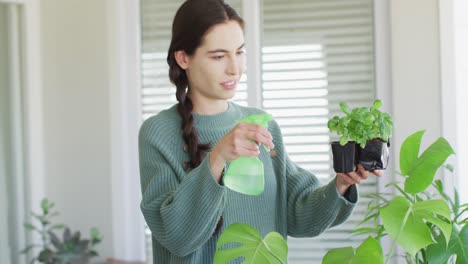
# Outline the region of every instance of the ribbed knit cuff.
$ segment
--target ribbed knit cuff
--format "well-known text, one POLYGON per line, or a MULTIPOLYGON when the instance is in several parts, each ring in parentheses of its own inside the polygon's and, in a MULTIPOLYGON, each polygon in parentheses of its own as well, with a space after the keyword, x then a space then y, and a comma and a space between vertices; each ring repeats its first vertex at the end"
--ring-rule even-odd
POLYGON ((209 188, 213 188, 215 192, 221 191, 225 191, 225 187, 220 183, 216 181, 215 177, 211 169, 209 162, 211 152, 208 152, 198 169, 201 170, 197 173, 202 177, 202 181, 204 185, 208 186, 209 188))
POLYGON ((353 206, 357 203, 358 199, 358 194, 356 185, 351 185, 347 190, 344 195, 341 195, 338 190, 336 184, 336 179, 334 179, 328 183, 327 190, 326 192, 328 197, 333 197, 337 199, 346 206, 353 206))

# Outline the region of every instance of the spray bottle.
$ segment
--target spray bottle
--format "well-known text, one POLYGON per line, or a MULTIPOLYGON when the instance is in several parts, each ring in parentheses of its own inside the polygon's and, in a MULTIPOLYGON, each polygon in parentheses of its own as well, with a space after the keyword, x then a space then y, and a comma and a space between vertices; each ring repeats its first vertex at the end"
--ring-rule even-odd
MULTIPOLYGON (((224 185, 233 190, 248 195, 260 195, 264 190, 264 169, 263 164, 258 157, 248 157, 242 156, 232 161, 231 160, 223 179, 224 185)), ((237 122, 245 122, 253 124, 260 125, 265 128, 268 128, 268 122, 272 120, 272 116, 269 114, 260 114, 256 115, 250 115, 237 122)), ((267 147, 263 145, 267 152, 271 151, 267 147)), ((252 145, 257 143, 252 141, 252 145)))

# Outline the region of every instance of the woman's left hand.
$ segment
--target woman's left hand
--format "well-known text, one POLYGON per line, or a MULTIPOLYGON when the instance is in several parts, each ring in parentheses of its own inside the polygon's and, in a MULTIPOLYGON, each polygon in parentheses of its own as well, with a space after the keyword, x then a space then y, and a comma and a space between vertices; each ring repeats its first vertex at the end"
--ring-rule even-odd
POLYGON ((343 173, 337 173, 336 181, 336 185, 338 190, 341 195, 343 195, 350 186, 354 184, 359 184, 368 179, 369 175, 373 174, 377 176, 382 176, 385 172, 382 170, 366 171, 362 165, 358 163, 357 167, 357 171, 355 172, 343 173))

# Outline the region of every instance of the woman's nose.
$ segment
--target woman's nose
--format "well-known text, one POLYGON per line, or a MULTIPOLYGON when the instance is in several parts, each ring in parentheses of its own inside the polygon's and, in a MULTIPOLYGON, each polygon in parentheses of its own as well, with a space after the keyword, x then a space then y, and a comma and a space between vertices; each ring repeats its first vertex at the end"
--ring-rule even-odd
POLYGON ((239 70, 240 66, 239 63, 240 61, 235 57, 228 59, 228 64, 226 68, 226 73, 230 75, 237 75, 239 74, 239 70))

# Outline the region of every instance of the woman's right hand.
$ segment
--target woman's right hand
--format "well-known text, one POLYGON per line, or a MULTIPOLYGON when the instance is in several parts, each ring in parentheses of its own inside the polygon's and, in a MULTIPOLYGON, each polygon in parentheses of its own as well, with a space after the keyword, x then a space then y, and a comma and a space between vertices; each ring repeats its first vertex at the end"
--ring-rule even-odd
POLYGON ((243 122, 238 124, 215 145, 210 155, 210 164, 213 174, 218 182, 221 177, 221 174, 226 162, 229 162, 241 156, 253 157, 257 157, 260 152, 258 144, 263 144, 272 149, 274 148, 273 139, 268 130, 259 125, 258 125, 243 122), (257 144, 251 143, 256 142, 257 144))

